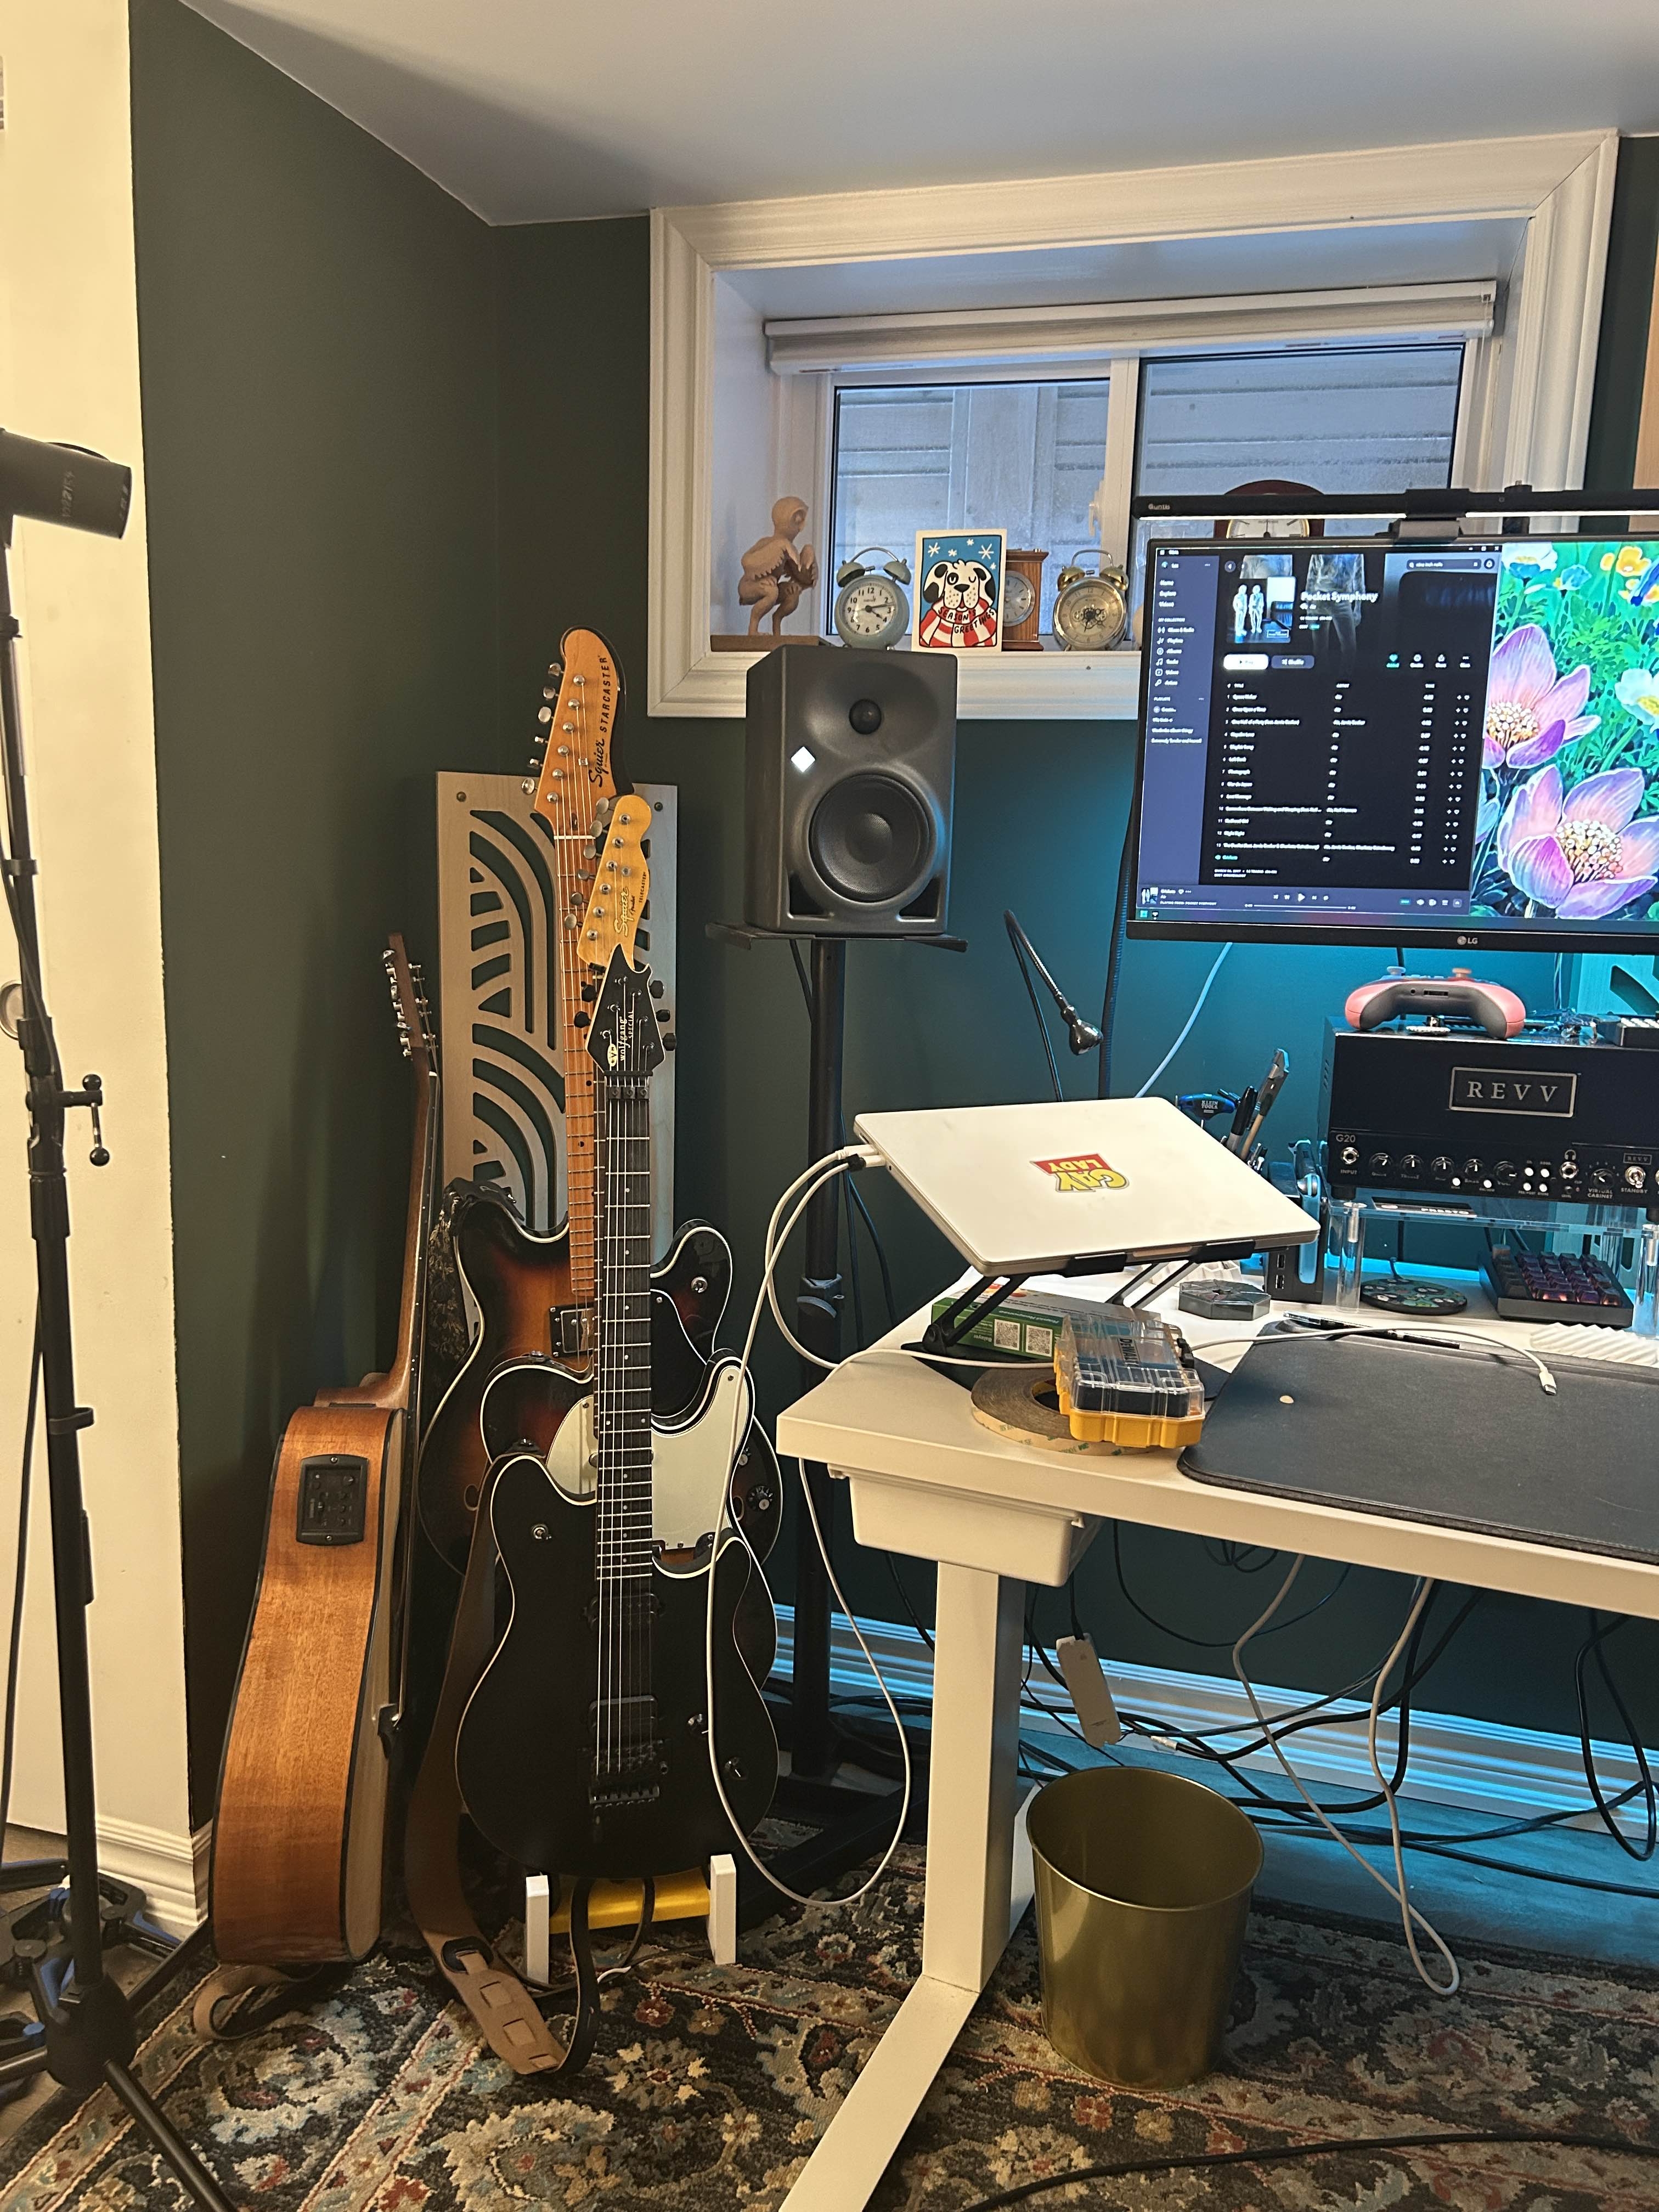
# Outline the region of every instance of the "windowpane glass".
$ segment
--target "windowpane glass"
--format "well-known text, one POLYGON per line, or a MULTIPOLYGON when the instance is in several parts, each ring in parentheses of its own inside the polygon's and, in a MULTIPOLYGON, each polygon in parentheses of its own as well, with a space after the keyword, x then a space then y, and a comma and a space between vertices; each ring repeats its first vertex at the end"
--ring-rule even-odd
POLYGON ((1137 490, 1144 495, 1203 495, 1262 478, 1289 479, 1333 495, 1449 484, 1463 348, 1451 344, 1294 352, 1257 352, 1147 361, 1143 377, 1137 490))
MULTIPOLYGON (((1136 492, 1144 495, 1205 495, 1266 478, 1297 482, 1331 495, 1436 487, 1449 484, 1463 355, 1461 343, 1310 350, 1253 351, 1148 360, 1144 366, 1137 442, 1136 492)), ((1212 535, 1209 520, 1180 519, 1135 525, 1131 603, 1139 607, 1148 538, 1212 535)), ((1386 527, 1387 517, 1344 517, 1330 529, 1366 536, 1386 527)))
POLYGON ((1090 542, 1087 509, 1099 486, 1104 462, 1109 385, 1103 378, 1066 381, 842 388, 837 393, 834 532, 835 567, 864 547, 882 544, 908 561, 918 530, 1003 528, 1012 546, 1047 549, 1041 628, 1048 630, 1055 574, 1076 549, 1090 542))

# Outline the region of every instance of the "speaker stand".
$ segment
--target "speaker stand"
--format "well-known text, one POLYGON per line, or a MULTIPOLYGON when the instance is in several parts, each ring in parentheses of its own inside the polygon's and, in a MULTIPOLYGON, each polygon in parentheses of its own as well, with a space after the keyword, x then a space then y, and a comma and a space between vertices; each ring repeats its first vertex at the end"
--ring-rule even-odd
MULTIPOLYGON (((901 1798, 897 1790, 872 1792, 841 1786, 833 1780, 844 1757, 858 1753, 834 1723, 830 1693, 830 1587, 808 1516, 796 1516, 794 1619, 790 1698, 778 1717, 791 1759, 791 1774, 781 1778, 773 1808, 781 1817, 810 1822, 818 1832, 775 1861, 780 1878, 805 1893, 828 1883, 872 1856, 891 1834, 901 1798)), ((797 939, 810 947, 811 987, 807 1162, 821 1159, 842 1142, 847 936, 711 922, 706 931, 711 939, 749 950, 756 942, 797 939)), ((816 1194, 804 1216, 805 1259, 796 1308, 796 1332, 802 1344, 828 1361, 839 1358, 842 1284, 839 1270, 838 1188, 833 1181, 816 1194)), ((822 1462, 801 1462, 802 1480, 809 1487, 827 1548, 834 1552, 838 1487, 822 1462)), ((751 1926, 776 1910, 776 1893, 757 1885, 740 1893, 739 1923, 751 1926)), ((872 932, 863 934, 964 951, 967 941, 952 936, 872 932)), ((815 1388, 823 1371, 802 1361, 803 1389, 815 1388)), ((925 1801, 925 1784, 913 1788, 913 1808, 925 1801)))

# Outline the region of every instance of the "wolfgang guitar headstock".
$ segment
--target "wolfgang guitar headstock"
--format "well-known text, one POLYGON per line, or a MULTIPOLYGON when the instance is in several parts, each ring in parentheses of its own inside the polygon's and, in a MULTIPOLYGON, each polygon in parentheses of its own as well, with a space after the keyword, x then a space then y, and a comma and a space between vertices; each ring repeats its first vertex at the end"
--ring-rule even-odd
POLYGON ((587 1054, 608 1078, 650 1073, 674 1045, 669 1010, 659 1003, 664 988, 635 957, 650 888, 646 848, 652 818, 649 804, 631 793, 617 801, 597 866, 595 882, 578 939, 579 955, 589 979, 582 989, 598 999, 590 1020, 585 1026, 587 1054))

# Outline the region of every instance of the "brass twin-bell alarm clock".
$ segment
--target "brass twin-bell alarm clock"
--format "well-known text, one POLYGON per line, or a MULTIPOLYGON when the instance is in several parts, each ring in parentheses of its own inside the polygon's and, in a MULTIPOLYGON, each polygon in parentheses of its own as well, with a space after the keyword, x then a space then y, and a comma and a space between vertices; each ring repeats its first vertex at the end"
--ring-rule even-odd
POLYGON ((1115 647, 1124 635, 1128 625, 1127 578, 1121 568, 1107 562, 1103 549, 1086 547, 1077 552, 1056 578, 1057 593, 1053 617, 1054 635, 1067 651, 1102 651, 1115 647))
POLYGON ((902 586, 912 581, 909 563, 883 545, 864 548, 837 568, 836 580, 839 588, 833 611, 834 627, 848 647, 872 650, 890 647, 908 633, 910 606, 902 586), (866 556, 888 555, 879 571, 865 566, 866 556))

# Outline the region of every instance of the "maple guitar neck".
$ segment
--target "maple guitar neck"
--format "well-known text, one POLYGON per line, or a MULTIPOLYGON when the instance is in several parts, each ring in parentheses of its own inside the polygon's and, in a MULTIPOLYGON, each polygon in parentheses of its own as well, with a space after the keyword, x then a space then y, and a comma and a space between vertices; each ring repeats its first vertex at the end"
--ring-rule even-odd
POLYGON ((594 880, 594 838, 608 819, 617 793, 613 759, 613 733, 622 690, 616 662, 602 639, 593 631, 577 629, 564 634, 562 669, 550 669, 538 744, 541 754, 533 808, 550 831, 556 899, 556 945, 550 949, 556 965, 560 1058, 563 1072, 568 1238, 571 1299, 580 1316, 583 1349, 591 1349, 598 1299, 598 1204, 595 1073, 585 1044, 592 1005, 584 995, 586 971, 574 948, 594 880))

